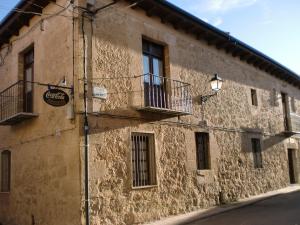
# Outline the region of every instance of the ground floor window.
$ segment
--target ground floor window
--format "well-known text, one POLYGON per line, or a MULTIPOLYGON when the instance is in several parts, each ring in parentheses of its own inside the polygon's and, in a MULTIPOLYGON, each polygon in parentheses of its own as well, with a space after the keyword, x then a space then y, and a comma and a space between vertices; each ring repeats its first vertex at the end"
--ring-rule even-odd
POLYGON ((256 168, 260 168, 264 167, 262 165, 262 157, 261 146, 260 139, 256 138, 252 138, 251 140, 252 144, 252 150, 254 163, 254 167, 256 168))
POLYGON ((197 166, 197 170, 203 170, 210 169, 209 160, 209 134, 207 133, 203 133, 197 132, 195 138, 196 136, 196 152, 197 166))
POLYGON ((132 145, 132 169, 133 187, 139 187, 143 186, 156 185, 156 174, 155 159, 154 136, 153 134, 141 133, 132 133, 131 137, 132 145))
POLYGON ((8 192, 10 191, 10 187, 11 171, 11 152, 6 150, 1 153, 1 192, 8 192))

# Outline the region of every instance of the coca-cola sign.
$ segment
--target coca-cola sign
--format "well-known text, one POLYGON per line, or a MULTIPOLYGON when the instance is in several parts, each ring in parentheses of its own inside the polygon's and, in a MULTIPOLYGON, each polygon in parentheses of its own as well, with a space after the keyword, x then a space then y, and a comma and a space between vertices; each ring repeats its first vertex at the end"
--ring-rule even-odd
POLYGON ((57 89, 49 89, 43 94, 43 98, 46 103, 55 107, 58 107, 66 105, 69 101, 69 97, 68 94, 61 90, 57 89))

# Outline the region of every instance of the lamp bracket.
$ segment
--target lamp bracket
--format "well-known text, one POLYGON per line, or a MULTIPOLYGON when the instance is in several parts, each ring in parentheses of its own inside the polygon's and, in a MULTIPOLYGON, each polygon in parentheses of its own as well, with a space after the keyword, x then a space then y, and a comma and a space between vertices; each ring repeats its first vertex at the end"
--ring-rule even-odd
POLYGON ((214 93, 209 95, 201 96, 200 99, 201 104, 203 104, 210 98, 218 94, 216 93, 218 92, 214 92, 214 93))

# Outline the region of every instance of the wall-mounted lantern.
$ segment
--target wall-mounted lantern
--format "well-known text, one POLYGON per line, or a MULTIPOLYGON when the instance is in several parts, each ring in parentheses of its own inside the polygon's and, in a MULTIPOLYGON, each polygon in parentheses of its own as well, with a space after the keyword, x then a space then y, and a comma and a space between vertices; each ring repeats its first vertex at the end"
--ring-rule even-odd
POLYGON ((220 76, 216 73, 212 79, 210 80, 211 88, 213 92, 214 93, 209 95, 203 96, 201 96, 201 104, 203 104, 211 97, 217 95, 217 93, 221 90, 223 82, 223 81, 220 76))

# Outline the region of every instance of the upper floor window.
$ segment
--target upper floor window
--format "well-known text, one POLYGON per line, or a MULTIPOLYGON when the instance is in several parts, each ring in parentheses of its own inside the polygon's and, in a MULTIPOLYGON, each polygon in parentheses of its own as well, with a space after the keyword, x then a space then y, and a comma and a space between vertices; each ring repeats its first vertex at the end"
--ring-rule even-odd
POLYGON ((257 106, 258 106, 257 91, 255 89, 251 89, 251 99, 252 105, 257 106))
POLYGON ((262 165, 262 157, 261 146, 260 139, 257 138, 253 138, 251 139, 252 149, 254 163, 254 167, 256 168, 260 168, 264 167, 262 165))
POLYGON ((23 106, 24 112, 33 112, 33 82, 32 84, 34 77, 34 50, 35 49, 31 48, 29 50, 25 52, 23 58, 24 56, 23 62, 24 60, 24 74, 23 72, 24 80, 24 93, 23 106))
POLYGON ((9 192, 10 190, 11 171, 11 155, 10 151, 6 150, 1 153, 1 192, 9 192))
POLYGON ((295 97, 291 97, 290 100, 291 108, 291 112, 295 113, 296 112, 296 108, 295 97))
POLYGON ((201 170, 210 169, 209 160, 209 134, 207 133, 196 133, 196 152, 197 166, 197 170, 201 170))
POLYGON ((133 183, 133 187, 140 187, 152 185, 156 185, 156 174, 155 159, 154 138, 154 134, 138 133, 133 133, 131 137, 132 145, 132 171, 133 183))
POLYGON ((143 63, 144 85, 144 89, 145 105, 155 107, 165 108, 167 103, 166 92, 166 81, 164 75, 164 47, 155 43, 143 39, 142 45, 143 49, 143 63))

